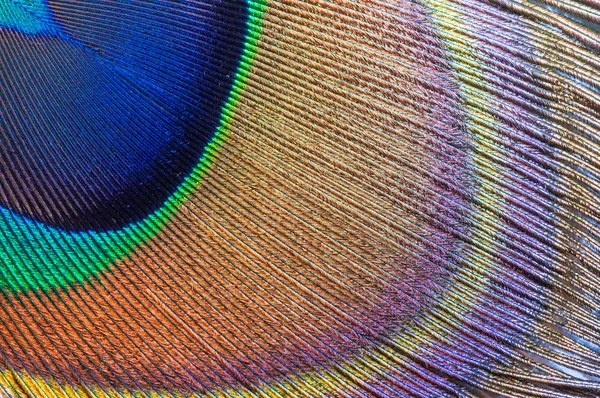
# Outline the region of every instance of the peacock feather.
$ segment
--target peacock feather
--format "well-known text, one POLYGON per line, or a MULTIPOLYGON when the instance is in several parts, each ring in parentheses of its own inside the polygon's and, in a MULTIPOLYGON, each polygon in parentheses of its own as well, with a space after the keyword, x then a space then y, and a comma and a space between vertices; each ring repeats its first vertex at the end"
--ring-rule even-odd
POLYGON ((0 0, 0 397, 410 397, 600 397, 600 2, 589 0, 0 0))

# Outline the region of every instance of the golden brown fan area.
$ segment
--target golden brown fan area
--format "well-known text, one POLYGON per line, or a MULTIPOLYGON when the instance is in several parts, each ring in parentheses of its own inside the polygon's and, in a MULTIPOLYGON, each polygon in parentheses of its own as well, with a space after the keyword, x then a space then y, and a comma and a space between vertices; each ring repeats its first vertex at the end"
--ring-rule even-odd
POLYGON ((126 387, 133 390, 170 389, 202 391, 223 385, 246 385, 302 369, 327 366, 333 361, 383 340, 390 331, 412 320, 441 293, 451 269, 450 261, 460 248, 456 235, 461 223, 455 211, 463 199, 468 167, 459 105, 460 99, 440 42, 423 6, 408 1, 359 3, 285 0, 270 2, 264 16, 263 34, 247 86, 230 127, 230 137, 197 191, 161 233, 95 282, 60 292, 45 294, 24 294, 0 299, 0 318, 13 321, 0 323, 0 345, 10 367, 74 384, 126 387))

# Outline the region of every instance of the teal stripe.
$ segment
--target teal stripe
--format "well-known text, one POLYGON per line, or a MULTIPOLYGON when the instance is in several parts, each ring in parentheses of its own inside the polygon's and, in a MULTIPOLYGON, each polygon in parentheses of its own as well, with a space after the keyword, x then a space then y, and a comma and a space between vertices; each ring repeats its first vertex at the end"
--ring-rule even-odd
POLYGON ((19 31, 26 34, 57 33, 58 30, 52 21, 51 14, 47 4, 42 0, 0 0, 0 28, 7 28, 19 31))

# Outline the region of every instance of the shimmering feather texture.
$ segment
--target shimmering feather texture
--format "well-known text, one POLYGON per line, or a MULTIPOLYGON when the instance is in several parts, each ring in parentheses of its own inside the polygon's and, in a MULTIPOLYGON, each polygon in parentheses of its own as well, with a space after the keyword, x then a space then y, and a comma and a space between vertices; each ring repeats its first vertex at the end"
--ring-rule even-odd
POLYGON ((594 397, 600 395, 600 193, 600 4, 591 0, 192 0, 0 0, 0 397, 185 397, 189 396, 424 397, 594 397))

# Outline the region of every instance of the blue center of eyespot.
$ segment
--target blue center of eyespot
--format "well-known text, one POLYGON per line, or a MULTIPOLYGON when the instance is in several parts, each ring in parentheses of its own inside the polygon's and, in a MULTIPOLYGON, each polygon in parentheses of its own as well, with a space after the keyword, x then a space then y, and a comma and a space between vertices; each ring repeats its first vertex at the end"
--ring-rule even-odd
POLYGON ((42 0, 0 0, 0 28, 7 28, 19 31, 26 34, 31 34, 56 33, 58 30, 52 19, 50 10, 46 3, 42 0))
POLYGON ((0 130, 4 134, 0 152, 0 172, 5 178, 0 183, 0 192, 11 193, 0 197, 0 207, 14 215, 73 232, 118 230, 142 220, 162 206, 198 164, 221 119, 221 112, 230 92, 243 49, 248 13, 246 0, 210 0, 192 2, 183 0, 0 0, 0 76, 4 91, 0 130))

